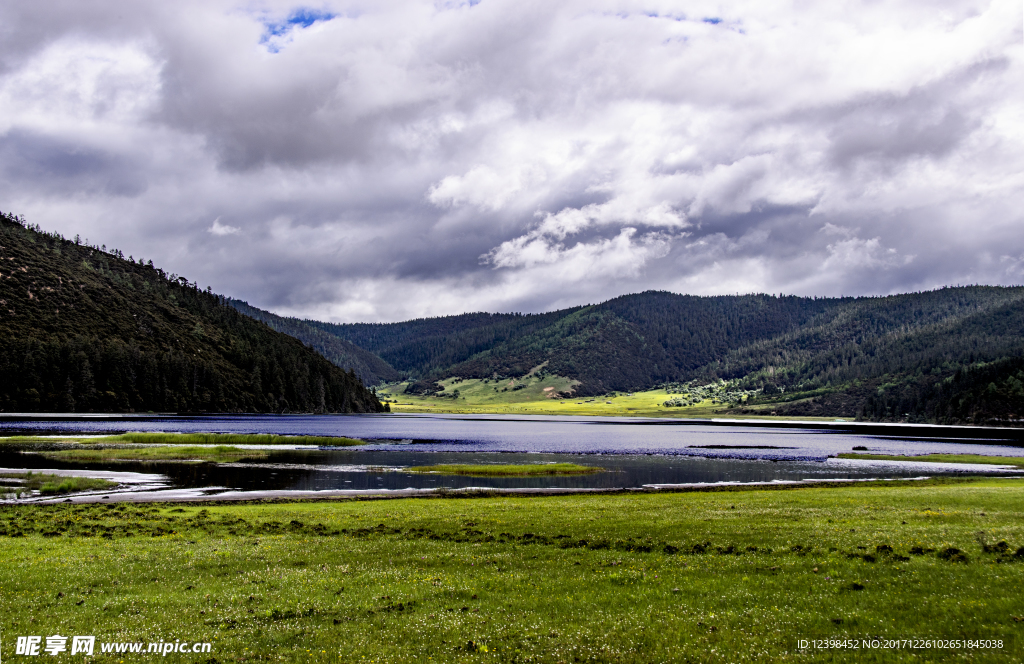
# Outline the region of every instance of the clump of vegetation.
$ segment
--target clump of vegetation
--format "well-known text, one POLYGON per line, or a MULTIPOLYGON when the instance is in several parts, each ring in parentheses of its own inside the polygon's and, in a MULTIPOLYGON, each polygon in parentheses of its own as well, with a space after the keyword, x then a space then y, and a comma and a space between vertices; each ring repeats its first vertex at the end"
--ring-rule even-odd
POLYGON ((758 394, 760 390, 755 389, 747 390, 737 388, 734 384, 721 381, 702 385, 697 381, 691 381, 686 383, 668 383, 663 386, 667 394, 676 396, 663 402, 664 407, 684 407, 697 405, 709 400, 712 404, 723 404, 733 407, 740 405, 758 394))
POLYGON ((212 446, 206 447, 184 446, 132 447, 126 446, 46 451, 41 453, 44 457, 65 461, 82 463, 103 462, 194 461, 226 462, 259 459, 263 459, 268 456, 266 452, 259 450, 247 450, 229 446, 212 446))
POLYGON ((298 435, 199 433, 164 433, 132 432, 117 435, 96 437, 82 436, 51 437, 25 436, 0 437, 0 443, 24 445, 28 444, 39 445, 89 444, 98 448, 107 445, 198 445, 291 445, 336 447, 362 445, 366 441, 345 437, 298 435))
POLYGON ((140 462, 151 461, 228 462, 264 459, 269 455, 266 451, 240 448, 236 445, 311 445, 335 447, 362 445, 364 441, 343 437, 317 436, 288 436, 261 434, 160 433, 125 433, 116 436, 55 439, 24 437, 4 439, 0 441, 25 444, 43 445, 39 453, 48 458, 79 463, 108 462, 140 462))
POLYGON ((25 473, 9 473, 0 475, 0 493, 5 498, 16 498, 33 491, 38 491, 44 495, 62 494, 80 491, 105 489, 117 486, 115 482, 103 479, 83 477, 72 477, 41 473, 29 472, 25 473))
POLYGON ((566 463, 548 464, 442 464, 427 466, 419 466, 408 468, 410 472, 483 477, 514 476, 533 476, 576 475, 589 474, 603 472, 603 468, 566 463))
POLYGON ((937 553, 937 557, 945 561, 964 563, 968 563, 969 559, 963 551, 955 547, 946 547, 937 553))
POLYGON ((126 442, 139 444, 208 445, 307 445, 330 446, 351 446, 365 444, 362 440, 344 437, 298 435, 248 434, 200 433, 160 433, 134 432, 103 439, 104 442, 126 442))
POLYGON ((930 454, 914 456, 910 455, 892 455, 870 454, 842 453, 837 457, 847 459, 928 462, 937 463, 956 463, 1012 466, 1018 468, 1024 469, 1024 457, 1011 457, 964 454, 930 454))
POLYGON ((103 479, 82 477, 66 477, 62 479, 45 482, 39 488, 40 493, 44 495, 53 494, 62 494, 80 491, 104 489, 109 488, 116 485, 116 483, 103 479))

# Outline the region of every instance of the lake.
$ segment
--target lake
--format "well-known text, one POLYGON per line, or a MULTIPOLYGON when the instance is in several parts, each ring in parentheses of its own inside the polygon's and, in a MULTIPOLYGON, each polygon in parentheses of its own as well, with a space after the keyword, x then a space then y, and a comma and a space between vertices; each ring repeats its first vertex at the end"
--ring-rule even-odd
POLYGON ((299 434, 354 437, 370 441, 364 446, 333 449, 271 449, 267 460, 242 464, 184 464, 180 463, 82 464, 60 463, 16 449, 0 449, 0 466, 7 468, 90 468, 163 474, 171 487, 265 491, 386 490, 447 487, 536 488, 624 488, 672 484, 916 477, 997 471, 993 468, 967 468, 942 464, 875 462, 835 459, 835 455, 860 447, 882 454, 960 453, 998 455, 1022 455, 1020 431, 958 427, 924 427, 881 425, 782 423, 760 424, 713 421, 582 417, 390 414, 386 415, 324 415, 157 417, 0 417, 0 435, 110 434, 131 431, 299 434), (565 461, 601 467, 609 472, 570 477, 484 478, 416 474, 402 471, 407 466, 446 463, 531 463, 565 461))

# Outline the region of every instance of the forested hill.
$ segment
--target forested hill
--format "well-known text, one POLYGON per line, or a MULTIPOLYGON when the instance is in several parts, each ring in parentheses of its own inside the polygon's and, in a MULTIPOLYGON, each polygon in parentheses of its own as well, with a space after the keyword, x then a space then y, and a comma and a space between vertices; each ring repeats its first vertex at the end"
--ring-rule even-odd
POLYGON ((189 282, 113 250, 88 246, 27 226, 17 217, 0 213, 0 397, 0 412, 167 412, 378 412, 384 408, 352 372, 345 372, 302 343, 238 312, 224 299, 189 282))
POLYGON ((650 292, 620 297, 601 304, 577 307, 543 314, 470 314, 387 324, 349 324, 309 323, 383 356, 396 369, 429 381, 447 375, 482 378, 493 374, 519 376, 545 361, 549 372, 580 380, 580 394, 596 394, 611 390, 632 390, 688 378, 702 367, 725 356, 729 351, 796 330, 819 314, 841 305, 845 301, 760 295, 707 297, 688 296, 662 292, 650 292))
POLYGON ((405 376, 384 360, 373 353, 337 336, 324 331, 310 322, 288 317, 282 317, 252 306, 242 300, 228 299, 230 305, 247 316, 265 323, 273 329, 298 339, 318 352, 338 367, 346 370, 351 369, 365 385, 375 385, 399 380, 405 376))
POLYGON ((619 297, 604 303, 536 315, 504 314, 470 314, 387 324, 310 324, 380 355, 394 367, 417 380, 412 391, 432 391, 437 379, 448 377, 520 376, 545 362, 545 371, 578 380, 577 395, 646 389, 660 384, 727 379, 744 388, 764 390, 761 401, 779 414, 858 416, 871 419, 956 422, 1014 422, 1024 417, 1024 287, 969 286, 881 297, 821 298, 763 295, 698 297, 653 291, 619 297))
MULTIPOLYGON (((414 320, 391 324, 337 324, 308 320, 302 322, 375 353, 404 374, 419 377, 435 374, 444 375, 453 367, 477 355, 541 332, 582 307, 533 315, 475 313, 414 320)), ((528 366, 521 373, 528 371, 528 366)))

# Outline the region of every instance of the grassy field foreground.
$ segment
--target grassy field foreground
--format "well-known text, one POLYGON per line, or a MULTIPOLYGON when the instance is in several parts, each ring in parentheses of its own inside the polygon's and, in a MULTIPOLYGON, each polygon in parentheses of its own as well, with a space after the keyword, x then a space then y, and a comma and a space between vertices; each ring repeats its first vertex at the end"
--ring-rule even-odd
MULTIPOLYGON (((1024 599, 1019 591, 1024 564, 1024 484, 1014 480, 988 479, 921 483, 699 493, 351 501, 220 505, 69 505, 0 507, 0 614, 3 618, 3 659, 13 661, 16 635, 87 634, 102 641, 209 641, 210 654, 169 656, 197 661, 452 662, 570 662, 929 661, 1018 662, 1024 653, 1019 636, 1024 627, 1024 599), (999 639, 1002 650, 878 650, 842 652, 796 648, 798 638, 893 638, 999 639)), ((100 655, 94 661, 148 661, 147 655, 100 655)))

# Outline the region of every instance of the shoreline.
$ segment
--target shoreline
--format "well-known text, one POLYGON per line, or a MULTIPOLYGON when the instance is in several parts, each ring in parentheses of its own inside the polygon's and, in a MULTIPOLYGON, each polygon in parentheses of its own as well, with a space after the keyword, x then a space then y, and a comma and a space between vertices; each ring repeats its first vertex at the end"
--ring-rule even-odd
POLYGON ((38 430, 34 429, 19 430, 15 425, 19 423, 100 422, 161 422, 190 421, 210 419, 227 420, 257 417, 286 420, 301 417, 338 418, 342 417, 415 419, 424 418, 449 418, 479 421, 587 422, 610 425, 623 424, 646 426, 707 426, 776 429, 780 428, 842 432, 891 438, 907 438, 931 440, 991 440, 1014 441, 1024 447, 1024 427, 1007 427, 905 423, 860 422, 841 420, 810 420, 743 418, 693 418, 614 415, 511 414, 495 413, 398 413, 385 414, 332 414, 316 415, 304 413, 274 414, 207 413, 194 415, 162 414, 0 413, 0 444, 4 437, 27 434, 15 432, 38 430))
MULTIPOLYGON (((248 491, 228 489, 224 487, 205 487, 201 488, 106 491, 31 500, 0 502, 0 505, 108 504, 119 503, 210 503, 255 504, 284 501, 327 502, 346 499, 467 498, 630 494, 709 493, 724 491, 757 491, 783 489, 824 488, 871 484, 893 485, 903 483, 925 482, 937 478, 923 475, 909 478, 834 478, 748 482, 728 481, 708 483, 647 484, 639 487, 593 488, 549 487, 521 488, 481 487, 404 489, 393 490, 385 489, 273 490, 248 491)), ((1024 479, 1024 475, 996 475, 982 476, 968 475, 957 479, 983 478, 992 479, 1024 479)))

